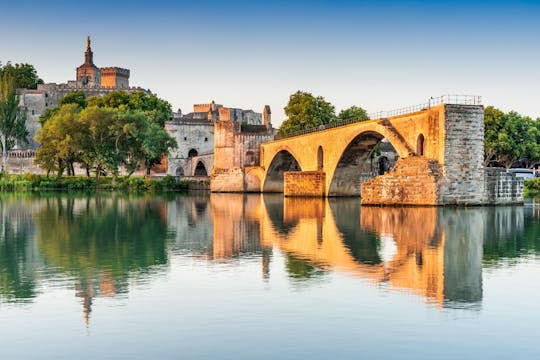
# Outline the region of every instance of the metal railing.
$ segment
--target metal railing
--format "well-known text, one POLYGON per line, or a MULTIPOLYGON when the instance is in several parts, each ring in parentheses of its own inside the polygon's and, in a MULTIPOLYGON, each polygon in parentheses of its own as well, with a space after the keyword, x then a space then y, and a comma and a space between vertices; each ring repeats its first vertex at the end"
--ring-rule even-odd
POLYGON ((380 119, 398 116, 417 112, 429 109, 429 108, 443 104, 462 105, 482 105, 481 96, 471 95, 444 95, 436 97, 430 97, 426 103, 419 104, 387 111, 381 111, 368 114, 369 119, 359 118, 353 118, 337 121, 322 125, 316 128, 306 129, 283 135, 276 135, 275 140, 293 137, 303 135, 328 129, 342 126, 364 121, 380 119))

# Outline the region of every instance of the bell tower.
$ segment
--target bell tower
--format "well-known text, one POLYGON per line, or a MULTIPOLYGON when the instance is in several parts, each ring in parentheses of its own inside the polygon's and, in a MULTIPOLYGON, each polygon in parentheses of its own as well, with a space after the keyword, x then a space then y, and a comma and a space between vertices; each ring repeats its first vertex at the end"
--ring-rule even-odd
POLYGON ((83 87, 96 88, 101 86, 101 74, 100 70, 93 62, 93 53, 91 49, 91 41, 90 36, 87 36, 86 49, 84 54, 85 60, 83 64, 77 68, 76 73, 77 85, 83 87))

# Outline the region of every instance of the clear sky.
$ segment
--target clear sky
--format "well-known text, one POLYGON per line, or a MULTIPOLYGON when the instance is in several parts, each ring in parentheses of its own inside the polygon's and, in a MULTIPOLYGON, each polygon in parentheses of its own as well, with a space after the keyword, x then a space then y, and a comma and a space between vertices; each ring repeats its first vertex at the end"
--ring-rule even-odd
POLYGON ((300 89, 323 96, 340 110, 351 105, 359 105, 372 112, 425 102, 429 97, 445 94, 473 94, 483 96, 484 103, 536 117, 540 117, 540 1, 345 1, 292 0, 288 1, 139 1, 29 1, 2 4, 0 12, 0 61, 27 62, 35 65, 40 76, 47 82, 63 82, 74 79, 76 67, 82 63, 86 36, 91 35, 96 66, 119 66, 131 69, 130 84, 148 88, 184 112, 191 112, 193 104, 215 101, 224 105, 262 111, 263 105, 269 104, 273 110, 273 123, 278 126, 284 116, 283 109, 290 94, 300 89))

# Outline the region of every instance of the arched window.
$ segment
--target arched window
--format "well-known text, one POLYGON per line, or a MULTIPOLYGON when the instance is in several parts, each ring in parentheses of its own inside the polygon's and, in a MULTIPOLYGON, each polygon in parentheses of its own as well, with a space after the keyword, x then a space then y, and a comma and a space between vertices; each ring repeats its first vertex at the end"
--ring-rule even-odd
POLYGON ((425 140, 423 134, 420 134, 417 139, 416 154, 420 156, 424 155, 425 140))
POLYGON ((319 146, 317 156, 317 167, 318 171, 322 171, 324 166, 323 157, 323 150, 321 146, 319 146))
POLYGON ((188 158, 190 158, 198 156, 198 154, 197 150, 193 149, 190 149, 188 153, 188 158))

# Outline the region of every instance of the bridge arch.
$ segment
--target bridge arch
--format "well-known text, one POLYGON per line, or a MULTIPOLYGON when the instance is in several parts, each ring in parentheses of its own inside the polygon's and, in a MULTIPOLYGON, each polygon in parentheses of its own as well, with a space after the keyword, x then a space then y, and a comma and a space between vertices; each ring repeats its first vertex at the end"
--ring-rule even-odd
POLYGON ((328 196, 360 196, 360 189, 362 181, 378 173, 377 164, 373 168, 374 151, 376 147, 385 137, 380 131, 368 130, 360 133, 349 139, 348 142, 343 142, 343 147, 336 149, 334 164, 327 172, 327 176, 328 196))
POLYGON ((194 171, 194 176, 208 176, 208 172, 206 166, 203 161, 199 160, 197 163, 197 164, 194 171))
POLYGON ((263 189, 264 192, 278 192, 282 193, 284 190, 284 173, 290 171, 302 171, 299 163, 296 157, 291 154, 288 150, 282 149, 275 154, 267 169, 266 175, 264 180, 263 189))

